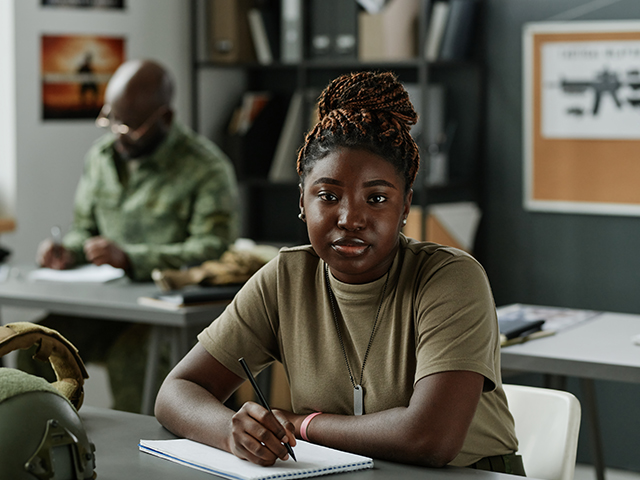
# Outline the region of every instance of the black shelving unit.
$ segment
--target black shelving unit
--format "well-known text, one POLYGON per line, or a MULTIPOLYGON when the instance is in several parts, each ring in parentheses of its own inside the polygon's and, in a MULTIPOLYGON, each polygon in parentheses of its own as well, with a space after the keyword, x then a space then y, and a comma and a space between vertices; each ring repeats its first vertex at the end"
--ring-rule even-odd
MULTIPOLYGON (((429 161, 428 147, 424 139, 429 138, 428 122, 422 121, 420 131, 416 137, 420 150, 422 164, 414 189, 414 204, 421 205, 425 215, 429 204, 462 201, 480 201, 480 182, 484 136, 482 130, 484 110, 484 73, 482 53, 477 40, 468 61, 426 61, 424 53, 431 0, 421 0, 418 30, 419 52, 415 59, 399 61, 369 62, 342 59, 332 60, 305 59, 295 64, 276 62, 266 65, 255 62, 223 64, 210 61, 204 50, 206 30, 207 0, 191 0, 192 34, 192 125, 199 130, 200 106, 199 73, 211 69, 238 69, 247 75, 248 88, 252 90, 266 90, 289 96, 297 89, 317 88, 319 92, 330 80, 343 73, 369 69, 394 71, 402 82, 419 84, 421 94, 421 105, 414 105, 419 113, 427 111, 427 87, 433 83, 442 83, 446 89, 447 117, 458 124, 449 157, 449 180, 446 185, 430 186, 426 184, 429 161)), ((271 183, 266 179, 251 179, 241 182, 241 203, 243 222, 242 235, 264 242, 299 243, 307 241, 305 226, 297 219, 299 190, 297 183, 271 183)), ((426 236, 426 217, 422 221, 423 237, 426 236)), ((482 34, 478 27, 475 39, 480 39, 482 34)))

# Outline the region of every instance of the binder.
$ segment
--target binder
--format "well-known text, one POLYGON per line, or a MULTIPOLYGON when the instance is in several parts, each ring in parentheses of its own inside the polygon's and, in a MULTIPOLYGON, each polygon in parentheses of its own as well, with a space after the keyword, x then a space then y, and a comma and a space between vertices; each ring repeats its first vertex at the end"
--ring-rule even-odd
POLYGON ((297 63, 302 61, 303 57, 303 16, 302 11, 303 7, 302 0, 282 0, 281 7, 281 61, 284 63, 297 63))
POLYGON ((258 62, 262 64, 269 64, 273 62, 273 56, 267 35, 266 26, 261 12, 258 8, 253 8, 248 11, 248 16, 251 34, 258 62))
POLYGON ((257 9, 260 13, 262 22, 273 60, 275 61, 280 58, 280 35, 281 7, 280 9, 281 0, 253 0, 254 9, 257 9))
POLYGON ((311 58, 350 58, 355 59, 357 55, 358 6, 355 0, 309 0, 310 13, 309 36, 309 53, 311 58))
POLYGON ((335 10, 329 13, 333 15, 332 21, 335 26, 333 41, 333 56, 337 58, 348 58, 353 59, 357 58, 357 38, 358 16, 358 6, 355 0, 334 0, 335 10))
POLYGON ((468 58, 472 39, 475 32, 476 17, 479 10, 479 0, 450 0, 449 13, 441 47, 439 58, 447 61, 464 60, 468 58))
POLYGON ((256 60, 249 24, 248 15, 251 4, 251 0, 211 0, 210 23, 210 56, 212 61, 224 63, 235 63, 256 60))
POLYGON ((443 36, 445 29, 449 12, 449 3, 445 1, 441 0, 435 2, 432 7, 428 30, 427 31, 427 38, 425 48, 425 59, 432 62, 438 59, 443 36))
POLYGON ((335 15, 333 11, 334 5, 332 0, 309 0, 310 15, 309 34, 309 54, 311 58, 327 58, 331 56, 333 48, 334 36, 334 30, 333 26, 335 19, 335 15))

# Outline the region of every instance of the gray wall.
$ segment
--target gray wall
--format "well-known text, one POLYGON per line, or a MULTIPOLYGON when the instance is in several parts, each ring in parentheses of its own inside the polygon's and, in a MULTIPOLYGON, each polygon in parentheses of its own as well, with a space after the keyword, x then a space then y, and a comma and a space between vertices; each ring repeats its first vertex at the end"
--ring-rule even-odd
MULTIPOLYGON (((631 217, 530 212, 523 209, 522 61, 522 27, 525 22, 556 20, 619 20, 640 19, 640 1, 636 0, 485 0, 485 23, 487 71, 487 113, 483 195, 484 217, 479 232, 477 254, 486 268, 493 287, 497 306, 515 302, 634 313, 640 313, 640 252, 640 217, 631 217)), ((610 382, 596 382, 605 448, 605 459, 608 466, 640 471, 640 407, 640 386, 610 382)), ((579 461, 589 461, 588 436, 583 428, 581 433, 579 461)))

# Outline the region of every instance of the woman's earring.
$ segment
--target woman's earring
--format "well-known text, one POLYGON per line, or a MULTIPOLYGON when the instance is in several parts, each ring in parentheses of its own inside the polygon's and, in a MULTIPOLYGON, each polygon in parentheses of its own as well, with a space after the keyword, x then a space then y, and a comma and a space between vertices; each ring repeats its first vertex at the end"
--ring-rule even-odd
POLYGON ((402 223, 404 225, 408 224, 407 223, 407 219, 405 218, 403 218, 402 223))
POLYGON ((302 212, 301 211, 298 215, 298 218, 303 221, 305 221, 306 217, 304 213, 302 212))

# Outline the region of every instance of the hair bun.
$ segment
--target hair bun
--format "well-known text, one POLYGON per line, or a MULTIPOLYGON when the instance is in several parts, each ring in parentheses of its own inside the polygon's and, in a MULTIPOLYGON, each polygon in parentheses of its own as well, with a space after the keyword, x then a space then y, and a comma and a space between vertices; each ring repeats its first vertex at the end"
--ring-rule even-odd
POLYGON ((409 127, 417 122, 418 116, 409 99, 408 93, 393 72, 377 72, 365 71, 342 75, 331 82, 320 95, 318 103, 318 115, 320 121, 333 110, 343 110, 349 112, 362 112, 366 111, 377 116, 384 116, 391 115, 409 127))
POLYGON ((330 82, 318 98, 318 122, 305 136, 304 145, 299 149, 296 167, 298 173, 303 179, 314 163, 337 148, 364 148, 389 161, 404 178, 407 192, 414 183, 418 171, 420 160, 419 149, 411 133, 411 126, 417 122, 418 116, 409 99, 409 95, 394 73, 365 71, 342 75, 330 82))

